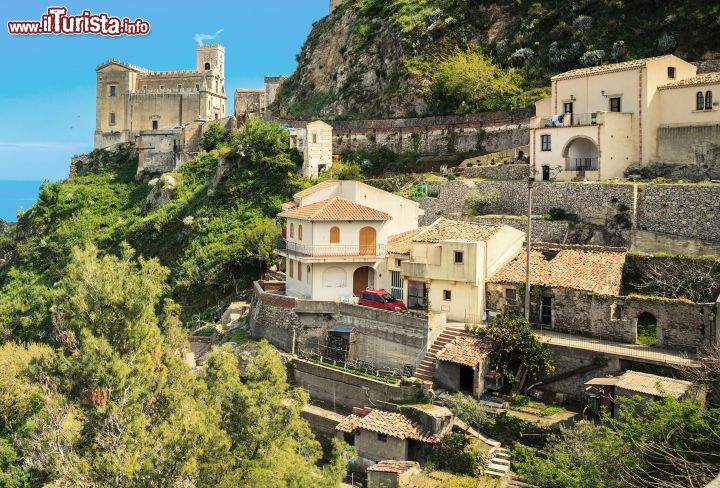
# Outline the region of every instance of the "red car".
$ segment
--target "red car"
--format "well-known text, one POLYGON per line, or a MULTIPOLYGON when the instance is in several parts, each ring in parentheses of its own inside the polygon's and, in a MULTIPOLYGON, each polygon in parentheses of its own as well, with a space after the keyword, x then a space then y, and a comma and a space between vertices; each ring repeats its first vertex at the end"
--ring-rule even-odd
POLYGON ((385 290, 380 290, 368 289, 360 293, 358 304, 361 305, 391 311, 399 312, 407 310, 407 308, 404 302, 394 297, 385 290))

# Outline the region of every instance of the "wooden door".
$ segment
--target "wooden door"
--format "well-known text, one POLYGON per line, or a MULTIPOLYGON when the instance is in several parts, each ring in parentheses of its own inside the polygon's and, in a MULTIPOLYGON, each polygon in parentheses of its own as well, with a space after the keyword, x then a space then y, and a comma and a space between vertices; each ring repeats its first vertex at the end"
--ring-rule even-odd
POLYGON ((376 254, 376 232, 374 228, 370 227, 365 227, 360 230, 359 235, 359 247, 360 255, 371 255, 371 256, 376 254))
POLYGON ((358 296, 359 296, 361 292, 367 288, 369 283, 369 267, 364 266, 355 270, 353 277, 353 293, 358 296))

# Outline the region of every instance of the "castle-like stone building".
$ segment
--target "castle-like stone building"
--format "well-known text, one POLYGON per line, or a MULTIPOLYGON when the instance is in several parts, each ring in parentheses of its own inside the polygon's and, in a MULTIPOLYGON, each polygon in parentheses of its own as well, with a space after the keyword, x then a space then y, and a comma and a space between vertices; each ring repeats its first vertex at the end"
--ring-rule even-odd
POLYGON ((196 70, 164 71, 153 71, 116 60, 107 61, 96 68, 97 79, 95 148, 105 148, 118 143, 133 142, 135 137, 143 130, 165 130, 181 126, 197 120, 216 120, 226 116, 226 99, 224 69, 225 54, 222 45, 199 45, 196 51, 196 70))

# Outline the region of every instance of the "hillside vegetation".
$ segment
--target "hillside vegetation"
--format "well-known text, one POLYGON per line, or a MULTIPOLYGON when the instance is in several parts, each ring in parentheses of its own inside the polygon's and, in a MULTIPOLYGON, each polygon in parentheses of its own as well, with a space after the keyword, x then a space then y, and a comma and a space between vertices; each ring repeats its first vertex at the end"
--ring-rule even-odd
POLYGON ((289 118, 333 118, 396 117, 418 115, 460 113, 525 107, 548 92, 549 76, 575 68, 671 53, 692 61, 720 56, 720 3, 700 0, 582 0, 576 1, 556 0, 347 0, 332 14, 316 23, 298 57, 298 69, 284 82, 274 109, 278 115, 289 118))
MULTIPOLYGON (((212 319, 220 308, 258 277, 271 254, 272 239, 281 232, 274 218, 283 203, 307 183, 298 175, 296 163, 288 149, 288 134, 277 125, 252 119, 242 132, 224 134, 221 140, 206 139, 208 150, 169 175, 176 181, 171 200, 160 208, 146 203, 149 193, 160 191, 147 182, 134 179, 137 162, 128 146, 116 152, 95 151, 92 156, 92 172, 61 182, 43 184, 37 203, 19 219, 14 240, 0 242, 10 260, 0 270, 0 337, 30 342, 42 339, 52 332, 50 307, 56 283, 63 277, 74 247, 93 244, 103 253, 119 253, 124 243, 130 244, 142 257, 155 258, 170 269, 164 296, 174 299, 181 307, 183 320, 212 319)), ((168 176, 149 183, 164 186, 168 176)))

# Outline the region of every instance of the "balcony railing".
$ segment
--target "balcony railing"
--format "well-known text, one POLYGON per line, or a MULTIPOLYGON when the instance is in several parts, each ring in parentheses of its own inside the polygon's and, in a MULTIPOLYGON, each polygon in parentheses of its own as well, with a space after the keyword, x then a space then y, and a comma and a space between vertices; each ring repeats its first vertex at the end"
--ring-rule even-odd
POLYGON ((306 245, 301 243, 293 242, 280 238, 274 241, 273 248, 277 251, 283 251, 301 256, 314 257, 377 257, 381 258, 387 256, 386 245, 382 244, 372 246, 360 245, 342 245, 338 244, 322 245, 306 245))
POLYGON ((598 123, 597 118, 597 112, 592 113, 566 114, 557 116, 547 117, 545 119, 545 127, 559 127, 582 126, 596 125, 598 123))
POLYGON ((567 161, 567 170, 574 171, 594 171, 598 169, 598 158, 569 158, 567 161))

